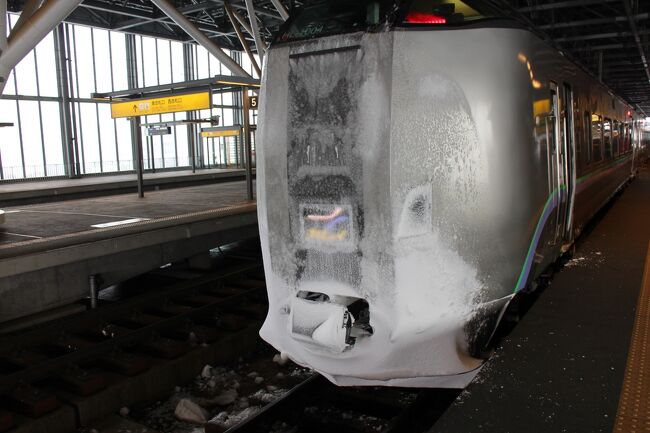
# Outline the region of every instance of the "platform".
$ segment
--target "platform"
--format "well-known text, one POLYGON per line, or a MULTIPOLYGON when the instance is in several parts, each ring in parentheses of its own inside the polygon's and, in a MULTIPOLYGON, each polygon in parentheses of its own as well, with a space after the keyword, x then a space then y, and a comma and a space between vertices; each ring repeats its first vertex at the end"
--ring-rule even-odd
MULTIPOLYGON (((634 322, 650 239, 650 173, 645 171, 625 189, 593 226, 593 230, 579 240, 575 254, 554 277, 550 284, 470 385, 436 424, 429 433, 524 432, 564 432, 579 433, 612 432, 617 415, 634 322)), ((648 387, 639 395, 624 396, 630 406, 648 398, 648 387)), ((650 376, 650 365, 646 365, 645 370, 638 373, 650 376)), ((625 429, 620 432, 646 431, 650 429, 625 429)), ((640 424, 650 420, 637 419, 640 424)))
POLYGON ((256 204, 247 200, 245 181, 231 182, 150 192, 141 200, 134 193, 53 203, 5 208, 6 220, 0 230, 0 322, 64 305, 87 295, 90 275, 101 275, 104 286, 116 283, 166 264, 207 252, 211 248, 257 235, 256 204))
MULTIPOLYGON (((137 192, 137 181, 135 173, 109 175, 94 175, 73 179, 62 178, 55 179, 0 182, 0 202, 3 207, 66 200, 79 198, 103 196, 133 192, 137 192)), ((177 170, 159 171, 154 173, 144 172, 144 190, 148 191, 233 181, 245 179, 245 169, 201 169, 194 173, 190 170, 177 170)))

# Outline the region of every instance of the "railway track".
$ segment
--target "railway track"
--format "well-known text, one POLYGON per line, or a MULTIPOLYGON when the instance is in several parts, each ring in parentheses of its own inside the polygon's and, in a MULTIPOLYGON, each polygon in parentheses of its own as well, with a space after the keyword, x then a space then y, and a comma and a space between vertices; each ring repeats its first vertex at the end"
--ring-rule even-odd
POLYGON ((66 318, 40 325, 28 330, 0 336, 0 433, 15 428, 19 431, 36 431, 61 432, 74 430, 129 403, 155 398, 178 383, 190 380, 206 362, 228 362, 254 350, 257 343, 257 331, 267 310, 264 278, 259 257, 247 251, 234 250, 226 254, 221 269, 189 280, 185 280, 66 318))
POLYGON ((365 433, 415 433, 425 431, 431 427, 458 395, 459 390, 374 387, 336 387, 319 375, 314 374, 252 416, 235 426, 225 430, 219 423, 209 422, 204 426, 205 433, 243 433, 262 432, 285 433, 314 432, 365 433))

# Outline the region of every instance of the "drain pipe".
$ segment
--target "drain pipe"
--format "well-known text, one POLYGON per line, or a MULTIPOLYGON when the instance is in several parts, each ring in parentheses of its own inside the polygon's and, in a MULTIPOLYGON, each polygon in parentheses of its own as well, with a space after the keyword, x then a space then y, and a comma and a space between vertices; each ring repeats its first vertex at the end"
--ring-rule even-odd
POLYGON ((12 69, 51 31, 73 11, 83 0, 48 0, 28 18, 24 21, 24 25, 15 31, 12 31, 6 49, 0 56, 0 94, 2 93, 8 77, 12 69))
POLYGON ((226 53, 225 53, 221 47, 208 37, 193 23, 184 15, 180 12, 167 0, 151 0, 152 2, 198 43, 205 48, 235 75, 246 77, 252 77, 226 53))
POLYGON ((96 309, 98 304, 98 295, 101 276, 94 274, 89 276, 89 283, 90 299, 91 309, 96 309))

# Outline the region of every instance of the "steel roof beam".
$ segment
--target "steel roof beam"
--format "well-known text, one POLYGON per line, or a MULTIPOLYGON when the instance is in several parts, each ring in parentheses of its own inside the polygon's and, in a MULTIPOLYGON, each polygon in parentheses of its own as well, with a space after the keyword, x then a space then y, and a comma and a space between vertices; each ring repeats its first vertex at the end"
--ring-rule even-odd
POLYGON ((576 47, 570 49, 576 51, 585 51, 592 52, 590 51, 609 50, 618 50, 626 48, 625 44, 620 43, 608 44, 592 46, 588 46, 576 47))
POLYGON ((619 37, 628 37, 632 35, 630 32, 612 32, 608 33, 590 34, 573 36, 563 37, 553 39, 557 42, 567 42, 588 40, 603 39, 607 39, 619 37))
POLYGON ((201 45, 205 48, 221 62, 226 67, 235 75, 247 77, 251 75, 247 72, 238 64, 217 44, 209 38, 193 23, 173 6, 169 0, 150 0, 157 6, 167 15, 180 27, 201 45))
MULTIPOLYGON (((122 22, 117 24, 119 25, 113 29, 117 31, 121 31, 137 26, 149 23, 165 21, 169 18, 164 14, 154 18, 137 18, 122 22)), ((208 2, 203 2, 198 4, 185 6, 177 9, 184 14, 189 14, 201 11, 215 6, 216 2, 210 1, 208 2)))
MULTIPOLYGON (((591 51, 608 50, 617 49, 615 50, 628 49, 633 49, 637 48, 632 44, 626 43, 614 43, 612 44, 608 44, 589 46, 588 45, 584 46, 566 48, 564 49, 575 51, 591 51)), ((650 45, 650 43, 645 44, 641 44, 646 46, 650 45)), ((629 55, 624 57, 630 57, 629 55)))
POLYGON ((261 77, 262 73, 260 68, 252 52, 248 43, 243 34, 228 2, 226 1, 224 4, 225 10, 232 25, 239 39, 240 43, 248 55, 250 60, 258 75, 261 77))
MULTIPOLYGON (((245 30, 252 36, 253 32, 250 26, 248 21, 247 21, 239 14, 234 10, 231 10, 233 14, 233 15, 245 30)), ((264 40, 263 40, 259 42, 263 43, 262 44, 262 48, 266 51, 268 47, 264 40)))
POLYGON ((643 46, 640 39, 640 32, 637 30, 635 22, 632 18, 632 11, 628 0, 622 0, 632 33, 642 62, 645 69, 646 77, 650 83, 650 70, 643 46))
MULTIPOLYGON (((557 42, 566 42, 586 40, 605 39, 615 38, 620 37, 629 37, 634 35, 630 32, 611 32, 607 33, 589 34, 573 36, 557 38, 553 39, 557 42)), ((650 34, 650 30, 638 31, 638 35, 645 35, 650 34)))
POLYGON ((246 5, 249 17, 250 24, 258 55, 263 63, 263 58, 265 53, 264 51, 262 39, 260 34, 258 25, 257 21, 256 10, 253 4, 253 0, 245 0, 246 5))
POLYGON ((532 6, 525 7, 517 9, 520 12, 531 12, 551 10, 564 8, 579 7, 593 5, 595 4, 612 3, 620 0, 566 0, 568 1, 563 1, 536 5, 532 6))
MULTIPOLYGON (((584 26, 607 24, 624 23, 628 23, 628 18, 625 16, 617 16, 612 18, 598 18, 554 23, 538 26, 539 29, 546 30, 551 30, 565 28, 570 28, 584 26)), ((632 17, 636 21, 645 20, 649 18, 650 14, 646 13, 640 13, 642 14, 637 14, 632 17)))
POLYGON ((289 15, 286 9, 279 0, 271 0, 272 3, 280 15, 284 22, 285 21, 289 18, 289 15))
POLYGON ((110 6, 104 3, 92 0, 84 0, 84 2, 80 4, 80 7, 97 10, 104 12, 126 16, 134 18, 145 19, 154 19, 153 13, 145 11, 145 10, 113 5, 110 6))
MULTIPOLYGON (((7 18, 6 20, 7 14, 7 2, 0 0, 0 16, 3 18, 0 21, 0 57, 6 49, 7 45, 7 18)), ((4 84, 0 83, 0 87, 4 84)))
MULTIPOLYGON (((43 0, 26 0, 23 6, 23 10, 21 12, 17 21, 11 30, 12 32, 16 31, 17 32, 37 10, 42 6, 43 0)), ((11 39, 11 34, 9 37, 9 42, 11 39)))
POLYGON ((11 71, 36 45, 75 9, 82 0, 58 0, 46 2, 30 16, 22 27, 15 32, 12 32, 5 49, 0 56, 0 94, 2 93, 8 77, 11 71))

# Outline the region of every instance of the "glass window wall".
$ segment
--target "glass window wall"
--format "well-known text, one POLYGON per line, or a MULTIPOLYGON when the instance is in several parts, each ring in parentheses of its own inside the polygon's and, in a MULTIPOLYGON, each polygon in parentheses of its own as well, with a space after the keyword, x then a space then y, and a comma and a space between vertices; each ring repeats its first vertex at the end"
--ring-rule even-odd
MULTIPOLYGON (((127 34, 73 24, 65 24, 65 49, 69 51, 68 74, 73 151, 78 157, 78 174, 66 161, 61 115, 63 104, 57 78, 56 40, 53 33, 48 34, 17 66, 10 76, 0 101, 0 122, 14 123, 12 127, 0 128, 0 180, 9 180, 77 175, 125 172, 134 170, 130 121, 126 119, 111 119, 109 104, 91 99, 91 94, 127 89, 127 34)), ((150 86, 230 74, 228 70, 204 48, 196 45, 138 35, 134 35, 135 40, 138 86, 150 86), (184 46, 188 46, 193 55, 189 57, 192 65, 185 65, 184 46), (186 70, 194 70, 193 76, 186 76, 186 70)), ((192 127, 192 138, 188 134, 188 125, 174 125, 169 135, 149 137, 144 127, 142 131, 145 168, 151 170, 184 168, 191 167, 191 145, 195 146, 198 167, 224 166, 228 164, 221 155, 232 153, 231 145, 215 141, 214 146, 201 142, 197 127, 192 127)), ((221 125, 239 124, 238 113, 241 98, 231 94, 215 94, 213 100, 214 108, 195 113, 195 117, 219 116, 221 125)), ((187 112, 143 117, 143 124, 183 120, 187 118, 187 112)), ((255 76, 254 68, 244 53, 228 53, 255 76)), ((7 14, 8 29, 15 25, 18 15, 7 14)))

